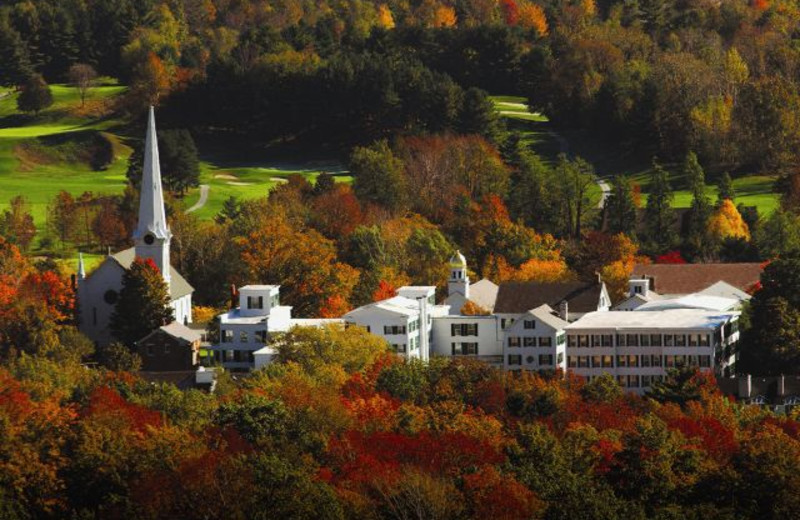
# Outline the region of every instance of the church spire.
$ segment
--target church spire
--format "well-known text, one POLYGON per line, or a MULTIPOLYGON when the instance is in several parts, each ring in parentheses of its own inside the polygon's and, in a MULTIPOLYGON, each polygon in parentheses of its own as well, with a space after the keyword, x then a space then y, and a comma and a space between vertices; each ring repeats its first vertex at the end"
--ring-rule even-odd
POLYGON ((85 267, 82 252, 79 252, 78 266, 78 270, 77 277, 78 275, 78 280, 84 280, 86 277, 85 267))
POLYGON ((166 282, 170 284, 170 243, 172 235, 168 227, 165 212, 155 123, 154 110, 151 105, 149 112, 143 167, 143 173, 140 190, 139 217, 138 223, 133 235, 136 257, 152 259, 161 272, 166 282))
POLYGON ((145 153, 143 165, 143 175, 141 185, 138 226, 134 232, 134 240, 142 239, 149 233, 155 237, 166 240, 171 236, 166 221, 162 189, 158 147, 155 122, 154 108, 150 105, 145 147, 145 153))

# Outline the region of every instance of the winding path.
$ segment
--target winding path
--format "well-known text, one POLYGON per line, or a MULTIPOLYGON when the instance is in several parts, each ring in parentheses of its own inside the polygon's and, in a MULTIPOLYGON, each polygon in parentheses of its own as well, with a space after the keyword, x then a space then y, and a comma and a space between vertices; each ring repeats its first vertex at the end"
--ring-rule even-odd
POLYGON ((191 207, 184 211, 188 214, 200 209, 205 205, 208 199, 209 192, 210 186, 206 184, 200 184, 200 195, 199 200, 191 207))

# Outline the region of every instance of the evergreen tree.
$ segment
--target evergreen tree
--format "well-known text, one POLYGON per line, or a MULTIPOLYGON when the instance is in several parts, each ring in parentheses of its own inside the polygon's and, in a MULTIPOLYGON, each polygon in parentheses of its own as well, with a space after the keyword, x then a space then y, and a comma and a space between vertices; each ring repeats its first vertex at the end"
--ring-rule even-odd
POLYGON ((110 327, 116 338, 130 348, 136 342, 155 329, 173 321, 173 311, 170 305, 168 287, 155 263, 150 259, 137 258, 123 276, 121 289, 115 309, 111 316, 110 327))
POLYGON ((608 228, 610 232, 614 234, 623 233, 629 236, 635 236, 636 230, 637 212, 630 180, 627 176, 616 176, 614 180, 611 193, 605 205, 608 218, 608 228))
POLYGON ((689 247, 695 255, 705 258, 711 254, 712 242, 707 235, 707 223, 712 211, 711 203, 705 192, 705 174, 694 152, 688 152, 683 167, 683 173, 687 180, 693 198, 691 203, 688 226, 687 241, 689 247))
POLYGON ((354 149, 350 161, 350 170, 354 178, 353 187, 356 195, 363 201, 368 201, 393 211, 401 209, 405 204, 405 185, 404 166, 402 161, 394 155, 386 140, 381 140, 368 147, 358 147, 354 149))
MULTIPOLYGON (((163 183, 167 190, 179 196, 183 196, 189 188, 199 186, 200 169, 197 149, 191 134, 185 129, 160 130, 157 136, 162 177, 163 183)), ((129 159, 127 174, 128 181, 137 188, 141 180, 144 142, 140 141, 129 159)))
POLYGON ((735 192, 732 180, 729 173, 725 172, 721 177, 718 184, 718 200, 717 205, 721 204, 724 200, 728 199, 734 202, 735 196, 735 192))
POLYGON ((498 114, 493 104, 484 91, 476 88, 469 88, 464 95, 464 99, 460 114, 460 129, 463 134, 475 134, 480 135, 495 144, 500 144, 502 140, 503 132, 502 124, 498 114))
POLYGON ((674 215, 671 205, 674 198, 674 194, 670 185, 668 173, 654 158, 650 184, 650 190, 645 211, 645 221, 648 239, 658 246, 658 252, 662 252, 670 248, 675 241, 674 222, 674 215))
POLYGON ((800 257, 778 259, 770 263, 764 270, 761 276, 761 289, 757 291, 750 302, 749 313, 750 326, 742 335, 742 348, 740 362, 736 365, 744 372, 759 375, 773 375, 797 373, 800 369, 800 257))
POLYGON ((232 222, 238 218, 242 210, 241 205, 237 197, 231 195, 223 202, 223 206, 219 213, 215 216, 215 220, 218 224, 222 224, 226 222, 232 222))
POLYGON ((36 116, 42 110, 52 105, 53 101, 52 93, 49 86, 40 74, 32 74, 23 85, 20 93, 17 99, 17 106, 20 111, 25 112, 33 112, 36 116))
POLYGON ((33 72, 30 62, 29 54, 25 44, 18 31, 13 28, 9 23, 7 18, 0 13, 0 64, 0 85, 7 86, 17 86, 22 84, 33 72))

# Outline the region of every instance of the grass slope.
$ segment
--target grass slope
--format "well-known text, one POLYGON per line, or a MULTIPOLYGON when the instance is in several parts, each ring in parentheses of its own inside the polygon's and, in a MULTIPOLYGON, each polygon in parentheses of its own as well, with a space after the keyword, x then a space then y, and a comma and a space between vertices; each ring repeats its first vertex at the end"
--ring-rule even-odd
MULTIPOLYGON (((568 150, 572 154, 583 157, 592 163, 601 177, 610 179, 619 174, 629 175, 634 183, 639 184, 642 190, 642 206, 646 203, 651 171, 650 162, 601 145, 591 135, 575 134, 567 134, 562 137, 554 131, 546 116, 528 111, 526 104, 526 98, 510 96, 493 96, 492 100, 499 113, 505 118, 509 129, 520 131, 524 140, 544 159, 552 163, 560 151, 568 150)), ((761 174, 736 175, 733 180, 736 193, 736 203, 757 207, 761 215, 769 215, 779 206, 779 199, 772 189, 775 177, 761 174)), ((679 173, 680 165, 668 164, 663 166, 671 172, 671 182, 675 195, 673 206, 677 208, 689 207, 692 198, 683 175, 679 173)), ((707 175, 707 194, 712 200, 716 200, 716 177, 707 175)), ((599 187, 592 194, 599 198, 599 187)))

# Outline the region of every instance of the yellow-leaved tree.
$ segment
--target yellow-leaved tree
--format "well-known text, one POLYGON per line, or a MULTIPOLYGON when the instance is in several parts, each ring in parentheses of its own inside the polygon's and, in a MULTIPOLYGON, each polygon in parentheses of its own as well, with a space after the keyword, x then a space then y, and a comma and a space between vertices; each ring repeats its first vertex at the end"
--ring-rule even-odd
POLYGON ((734 204, 730 199, 725 199, 711 217, 708 222, 708 230, 711 235, 717 239, 722 240, 728 238, 741 238, 745 240, 750 240, 750 233, 749 228, 734 204))

